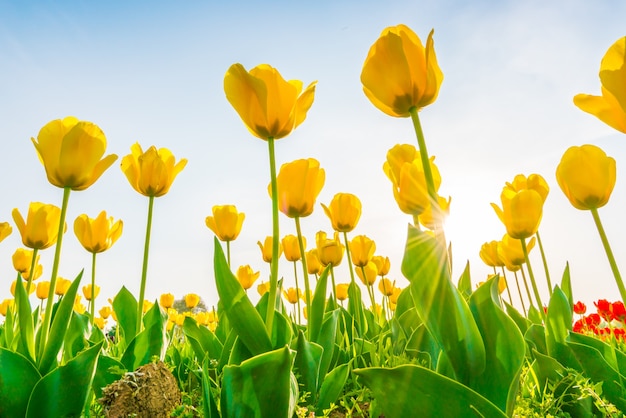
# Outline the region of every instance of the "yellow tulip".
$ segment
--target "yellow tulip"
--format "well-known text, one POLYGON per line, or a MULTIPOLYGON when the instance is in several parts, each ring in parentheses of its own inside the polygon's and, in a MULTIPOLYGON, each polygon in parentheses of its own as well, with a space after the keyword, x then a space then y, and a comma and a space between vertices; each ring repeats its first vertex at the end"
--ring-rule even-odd
POLYGON ((133 188, 139 193, 145 196, 152 197, 159 197, 165 195, 169 190, 176 177, 183 169, 187 163, 187 158, 180 159, 178 163, 175 162, 175 157, 169 149, 165 148, 158 149, 152 145, 147 151, 143 152, 142 147, 136 142, 131 148, 131 153, 123 158, 121 164, 121 168, 133 188))
POLYGON ((518 174, 510 184, 508 181, 503 189, 503 192, 508 189, 518 192, 522 190, 527 189, 535 190, 541 196, 544 203, 549 192, 549 186, 546 181, 541 175, 537 174, 532 174, 527 177, 522 174, 518 174))
MULTIPOLYGON (((315 201, 325 183, 325 171, 320 166, 318 161, 312 158, 293 161, 282 165, 277 176, 277 183, 278 205, 280 211, 291 218, 308 216, 313 212, 315 201)), ((267 188, 271 198, 271 183, 267 188)))
POLYGON ((260 296, 262 296, 269 291, 269 286, 271 285, 267 282, 262 282, 257 286, 257 290, 260 296))
POLYGON ((325 266, 330 264, 334 267, 340 265, 344 252, 344 247, 341 243, 337 232, 334 233, 334 239, 328 239, 326 233, 320 230, 316 235, 316 241, 318 256, 321 264, 325 266))
POLYGON ((84 314, 86 310, 86 309, 85 305, 81 302, 81 299, 79 295, 77 295, 75 300, 74 303, 73 308, 74 312, 78 313, 79 314, 84 314))
POLYGON ((516 192, 510 189, 504 189, 501 196, 502 209, 493 203, 491 204, 499 218, 505 226, 508 234, 513 238, 520 239, 528 238, 537 232, 542 217, 543 205, 543 201, 540 194, 535 191, 530 189, 526 189, 516 192))
POLYGON ((103 330, 107 322, 105 318, 100 317, 96 317, 95 319, 94 317, 94 324, 101 330, 103 330))
POLYGON ((69 280, 61 277, 57 277, 57 279, 55 287, 55 294, 59 296, 62 296, 66 294, 72 282, 69 280))
POLYGON ((122 235, 123 223, 121 220, 114 221, 114 217, 107 217, 106 211, 101 211, 95 219, 93 219, 84 214, 79 215, 75 220, 74 225, 74 231, 76 236, 83 247, 88 251, 92 253, 99 253, 108 250, 118 239, 122 235))
MULTIPOLYGON (((22 248, 18 248, 14 253, 12 257, 13 266, 16 271, 22 274, 22 278, 25 275, 29 275, 29 271, 31 267, 33 254, 33 250, 30 250, 22 248)), ((35 264, 38 265, 40 256, 39 257, 39 253, 36 258, 35 264)))
POLYGON ((349 243, 349 247, 352 260, 353 264, 358 267, 362 267, 372 260, 372 258, 376 249, 376 245, 374 241, 364 235, 358 235, 353 238, 349 243))
POLYGON ((574 104, 582 110, 595 116, 608 125, 623 133, 626 133, 626 37, 621 37, 608 49, 601 62, 599 75, 601 83, 601 96, 596 96, 584 94, 579 94, 574 97, 574 104))
POLYGON ((299 299, 301 295, 299 290, 295 288, 291 287, 286 290, 282 290, 285 297, 289 303, 294 304, 298 303, 298 299, 299 299))
POLYGON ((0 242, 2 241, 12 233, 12 226, 7 222, 3 222, 1 223, 0 224, 0 242))
POLYGON ((377 256, 373 256, 371 260, 376 266, 378 271, 378 275, 381 276, 386 276, 388 273, 390 269, 390 261, 389 257, 377 256))
POLYGON ((175 298, 173 294, 169 293, 164 293, 166 294, 161 294, 159 299, 159 303, 162 308, 166 310, 172 307, 174 303, 175 298))
POLYGON ((430 104, 436 100, 443 78, 443 74, 438 65, 435 53, 433 37, 434 29, 429 33, 425 48, 418 36, 408 27, 404 25, 390 26, 383 30, 379 38, 371 47, 362 69, 361 78, 365 95, 378 109, 391 116, 398 117, 408 117, 410 108, 420 109, 430 104))
POLYGON ((484 243, 481 247, 479 254, 481 259, 487 266, 494 267, 502 267, 505 265, 498 252, 498 248, 500 244, 499 241, 494 240, 484 243))
POLYGON ((499 276, 498 286, 498 290, 501 295, 506 289, 507 285, 506 284, 506 280, 504 276, 499 276))
MULTIPOLYGON (((271 264, 272 258, 272 251, 273 240, 271 236, 267 236, 262 244, 259 240, 257 244, 261 250, 262 256, 264 261, 271 264)), ((282 253, 283 249, 281 244, 279 242, 279 251, 278 258, 282 253)))
POLYGON ((386 278, 382 278, 379 282, 378 287, 379 291, 385 296, 389 297, 393 295, 394 293, 395 286, 394 285, 390 280, 386 278))
POLYGON ((207 326, 209 322, 208 312, 204 311, 201 311, 194 315, 194 318, 198 324, 205 326, 207 326))
POLYGON ((74 117, 68 117, 49 122, 41 129, 36 140, 31 138, 46 172, 48 180, 51 184, 61 188, 69 187, 73 190, 83 190, 91 186, 113 163, 117 159, 117 155, 112 154, 102 158, 105 152, 107 143, 104 133, 97 125, 86 121, 80 121, 74 117))
POLYGON ((48 281, 42 281, 37 284, 36 289, 36 295, 38 299, 42 300, 47 299, 50 287, 50 282, 48 281))
POLYGON ((200 301, 200 299, 199 295, 193 293, 189 293, 184 296, 184 300, 187 307, 187 308, 192 309, 196 307, 200 301))
POLYGON ((106 320, 112 313, 112 308, 109 306, 104 306, 98 311, 100 316, 104 319, 106 320))
POLYGON ((375 264, 373 262, 369 262, 368 264, 363 267, 356 269, 357 275, 365 285, 370 286, 374 284, 378 275, 378 271, 375 264))
POLYGON ((14 311, 14 308, 15 304, 14 299, 4 299, 0 304, 0 313, 1 315, 6 317, 9 310, 14 311))
MULTIPOLYGON (((282 246, 284 254, 286 259, 293 262, 297 261, 301 259, 298 237, 290 234, 285 236, 281 241, 282 246)), ((302 237, 304 247, 306 248, 306 241, 305 237, 302 237)))
POLYGON ((348 299, 348 294, 349 284, 345 283, 341 283, 336 285, 335 290, 337 300, 342 301, 348 299))
POLYGON ((153 307, 154 303, 148 300, 144 300, 143 303, 142 307, 142 311, 144 314, 146 313, 153 307))
POLYGON ((315 274, 320 275, 324 268, 321 263, 318 256, 317 248, 314 248, 305 253, 306 258, 307 268, 308 274, 315 274))
POLYGON ((581 210, 597 209, 603 206, 608 202, 616 181, 616 162, 601 149, 593 145, 571 146, 564 154, 556 170, 556 178, 561 189, 574 207, 581 210))
MULTIPOLYGON (((498 255, 505 264, 507 269, 513 271, 519 270, 520 266, 525 263, 525 259, 521 242, 521 240, 513 238, 507 234, 505 234, 500 242, 498 246, 498 255)), ((535 236, 527 243, 527 250, 529 254, 533 247, 534 249, 535 241, 535 236)))
POLYGON ((402 290, 402 289, 399 288, 394 286, 393 290, 393 294, 389 296, 389 300, 390 304, 395 305, 396 305, 400 294, 402 290))
POLYGON ((100 290, 100 286, 96 285, 92 288, 92 284, 89 284, 82 287, 82 291, 84 296, 86 300, 91 301, 95 299, 96 299, 99 294, 100 290))
POLYGON ((238 236, 241 230, 245 215, 244 213, 239 213, 234 205, 217 205, 212 207, 212 216, 207 216, 205 220, 206 226, 216 235, 219 240, 227 242, 235 240, 238 236))
POLYGON ((337 193, 331 201, 328 207, 322 204, 325 213, 330 220, 334 230, 340 232, 350 232, 356 227, 361 215, 361 203, 357 196, 349 193, 337 193))
POLYGON ((451 196, 447 200, 441 196, 437 196, 438 203, 439 209, 439 215, 435 216, 433 212, 433 205, 429 202, 424 211, 418 217, 420 224, 429 229, 433 230, 439 226, 443 225, 443 222, 450 212, 451 196))
POLYGON ((254 272, 250 265, 245 265, 239 267, 236 273, 237 278, 242 287, 246 290, 252 287, 254 283, 260 275, 260 271, 258 272, 254 272))
POLYGON ((288 135, 305 120, 307 113, 313 102, 316 82, 312 82, 303 92, 303 83, 298 80, 286 81, 276 69, 267 64, 263 64, 253 68, 248 72, 240 63, 232 65, 225 74, 224 83, 224 88, 227 99, 239 115, 250 132, 259 138, 265 140, 272 138, 277 140, 288 135))
POLYGON ((21 235, 23 245, 29 248, 36 249, 45 249, 55 244, 57 240, 61 211, 59 207, 49 204, 45 204, 38 202, 32 202, 30 203, 26 222, 17 208, 13 209, 12 213, 14 221, 21 235))

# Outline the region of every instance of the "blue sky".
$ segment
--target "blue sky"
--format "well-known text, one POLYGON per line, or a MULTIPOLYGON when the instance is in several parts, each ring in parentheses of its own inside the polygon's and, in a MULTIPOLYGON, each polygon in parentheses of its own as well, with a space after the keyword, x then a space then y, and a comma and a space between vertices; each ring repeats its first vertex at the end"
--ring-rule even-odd
MULTIPOLYGON (((143 146, 166 147, 190 161, 166 196, 156 199, 146 297, 153 299, 168 291, 180 297, 189 292, 199 293, 209 305, 217 301, 212 269, 213 236, 203 222, 214 204, 234 204, 247 215, 241 235, 232 245, 233 267, 248 263, 266 279, 270 268, 262 260, 256 242, 271 233, 270 201, 266 189, 269 178, 266 143, 251 136, 225 98, 222 78, 230 65, 240 61, 247 69, 265 62, 279 69, 285 78, 318 83, 315 101, 305 122, 290 136, 277 142, 278 165, 299 158, 316 157, 326 171, 326 183, 313 214, 302 221, 305 235, 313 244, 315 231, 332 229, 318 203, 328 203, 338 191, 359 195, 364 207, 361 222, 352 235, 364 234, 377 241, 378 253, 392 258, 390 278, 405 286, 400 269, 408 218, 398 210, 382 168, 387 150, 397 143, 416 143, 410 120, 387 117, 372 106, 362 92, 359 76, 368 49, 385 27, 404 22, 423 39, 434 28, 435 49, 445 77, 438 100, 420 113, 430 153, 435 156, 443 178, 440 193, 453 196, 447 234, 453 245, 455 281, 469 259, 474 283, 484 280, 490 270, 477 258, 481 243, 502 237, 505 231, 489 204, 499 201, 500 188, 517 174, 541 173, 551 186, 540 229, 554 282, 559 280, 566 262, 570 261, 575 297, 589 303, 598 298, 617 300, 619 296, 590 214, 571 207, 557 186, 554 172, 563 152, 571 145, 596 144, 617 160, 618 180, 610 203, 599 211, 620 266, 626 270, 626 223, 622 221, 626 195, 621 169, 626 159, 624 136, 573 106, 572 97, 578 93, 599 94, 598 70, 601 58, 612 43, 625 34, 626 3, 619 1, 490 1, 468 2, 453 1, 187 2, 47 2, 0 2, 0 143, 4 149, 0 175, 0 221, 11 221, 14 206, 25 212, 31 200, 60 205, 62 192, 48 183, 30 139, 48 121, 70 115, 97 123, 107 135, 109 151, 120 158, 91 189, 71 194, 59 275, 70 278, 90 267, 90 256, 73 237, 72 222, 82 212, 94 218, 101 209, 125 222, 123 235, 111 250, 98 256, 98 282, 103 288, 98 307, 124 285, 138 295, 148 199, 133 191, 119 169, 119 162, 137 140, 143 146)), ((17 230, 0 245, 0 300, 10 296, 9 287, 15 276, 10 257, 21 242, 17 230)), ((45 281, 50 277, 53 249, 42 252, 45 281)), ((546 291, 537 251, 532 261, 543 295, 546 291)), ((292 268, 286 261, 280 269, 288 286, 293 285, 292 268)), ((281 216, 281 235, 295 232, 292 220, 281 216)), ((336 271, 339 283, 350 279, 345 261, 336 271)))

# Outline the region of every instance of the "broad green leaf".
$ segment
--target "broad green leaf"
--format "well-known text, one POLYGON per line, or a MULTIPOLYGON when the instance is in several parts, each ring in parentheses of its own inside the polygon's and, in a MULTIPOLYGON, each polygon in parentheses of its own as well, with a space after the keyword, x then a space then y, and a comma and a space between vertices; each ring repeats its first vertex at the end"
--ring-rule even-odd
POLYGON ((32 362, 20 353, 13 352, 7 349, 0 348, 0 417, 24 417, 25 415, 31 393, 41 376, 32 362))
POLYGON ((546 345, 549 355, 554 358, 566 367, 573 368, 577 370, 581 370, 580 365, 573 353, 566 343, 566 339, 572 329, 572 325, 573 311, 568 299, 557 284, 552 294, 548 307, 545 331, 546 345))
POLYGON ((405 349, 406 350, 406 354, 424 361, 425 360, 431 369, 436 369, 438 366, 438 362, 441 352, 441 350, 439 346, 429 333, 425 326, 422 324, 412 332, 407 341, 405 349))
POLYGON ((324 314, 326 310, 327 290, 328 273, 331 267, 327 266, 322 273, 317 281, 313 297, 311 303, 310 315, 308 319, 309 335, 309 341, 318 342, 320 331, 324 317, 324 314))
POLYGON ((123 286, 113 300, 112 306, 117 318, 118 325, 123 333, 126 344, 133 340, 137 333, 137 323, 136 319, 137 315, 137 301, 131 292, 123 286))
POLYGON ((465 268, 459 279, 457 287, 459 291, 467 302, 472 294, 472 287, 470 275, 470 265, 468 260, 465 268))
POLYGON ((293 330, 291 324, 291 320, 284 314, 282 312, 276 311, 274 316, 274 320, 272 326, 272 334, 271 339, 272 347, 276 348, 283 347, 290 344, 293 337, 293 330))
POLYGON ((165 351, 167 339, 165 330, 166 320, 157 303, 144 315, 144 330, 137 334, 127 347, 120 361, 125 366, 127 370, 134 370, 143 365, 151 362, 153 357, 157 357, 162 360, 165 351))
POLYGON ((216 285, 219 296, 231 326, 235 331, 242 342, 253 355, 267 352, 272 350, 272 342, 267 332, 264 322, 250 301, 247 295, 238 281, 229 269, 222 248, 216 237, 214 240, 214 264, 216 285))
POLYGON ((411 283, 411 290, 416 308, 430 334, 437 342, 447 356, 459 382, 468 383, 472 376, 482 373, 485 367, 485 348, 480 333, 467 304, 451 280, 446 250, 435 238, 410 225, 402 267, 402 272, 411 283))
POLYGON ((349 364, 345 363, 338 366, 328 373, 323 380, 319 393, 319 397, 316 404, 316 416, 323 416, 324 409, 328 409, 332 403, 335 403, 343 391, 349 376, 350 368, 349 364))
POLYGON ((537 324, 531 324, 528 329, 524 335, 525 341, 529 344, 530 348, 535 350, 545 355, 548 355, 548 350, 546 346, 545 328, 537 324))
POLYGON ((516 324, 523 336, 525 334, 531 324, 531 323, 526 317, 522 315, 511 305, 505 302, 504 301, 506 311, 511 318, 516 324))
POLYGON ((566 371, 565 367, 552 357, 543 354, 535 350, 532 353, 535 360, 532 365, 532 368, 539 383, 540 389, 543 389, 548 381, 555 382, 561 379, 565 375, 566 371))
POLYGON ((470 308, 483 339, 488 367, 485 368, 483 373, 471 376, 471 387, 506 413, 511 417, 515 404, 515 399, 519 385, 519 380, 525 356, 525 348, 523 336, 514 321, 502 310, 499 300, 499 277, 496 275, 475 291, 470 298, 470 308))
POLYGON ((611 367, 626 377, 626 355, 623 351, 616 349, 611 345, 595 337, 577 333, 570 333, 567 339, 567 343, 575 343, 584 345, 595 348, 602 356, 609 365, 611 367))
POLYGON ((197 357, 199 362, 202 362, 207 355, 209 359, 218 360, 221 356, 223 347, 221 343, 213 333, 206 327, 197 325, 196 321, 190 317, 186 317, 183 324, 183 332, 197 357))
POLYGON ((63 359, 65 363, 72 358, 79 352, 87 348, 88 344, 86 339, 89 325, 89 317, 85 314, 80 314, 74 313, 71 317, 63 346, 63 359))
POLYGON ((115 381, 119 380, 123 376, 126 371, 123 364, 114 358, 103 355, 99 355, 96 370, 92 385, 96 398, 102 398, 102 389, 115 381))
POLYGON ((48 339, 41 358, 39 360, 39 369, 43 376, 56 367, 58 354, 61 349, 72 317, 75 298, 79 287, 83 272, 81 271, 72 283, 64 296, 60 301, 53 316, 52 323, 48 339))
POLYGON ((80 416, 91 388, 92 381, 95 373, 95 368, 102 343, 93 346, 80 353, 74 358, 64 365, 56 368, 42 378, 34 387, 28 405, 26 418, 43 418, 76 417, 80 416))
POLYGON ((506 418, 505 414, 487 399, 471 389, 454 380, 445 377, 425 368, 414 365, 404 365, 393 368, 375 368, 359 369, 354 371, 372 391, 375 399, 386 418, 427 417, 463 417, 506 418))
POLYGON ((17 281, 15 288, 15 297, 16 309, 18 313, 18 322, 20 329, 19 333, 22 345, 25 350, 23 354, 33 362, 35 358, 35 344, 33 319, 31 315, 32 311, 28 296, 22 282, 21 274, 18 274, 17 281))
POLYGON ((221 391, 221 412, 223 417, 254 418, 268 418, 283 417, 287 418, 293 416, 297 391, 293 386, 291 380, 292 357, 288 346, 280 349, 260 354, 247 360, 236 366, 230 365, 224 367, 221 391))
POLYGON ((328 371, 335 353, 336 346, 335 342, 338 338, 337 333, 339 319, 341 314, 339 309, 336 309, 325 314, 319 338, 316 342, 324 349, 321 358, 319 375, 324 376, 328 371))
MULTIPOLYGON (((411 335, 419 326, 423 324, 417 313, 416 307, 412 307, 406 310, 401 316, 397 316, 399 324, 400 324, 406 335, 411 335)), ((405 293, 410 295, 410 292, 405 293)))
POLYGON ((229 364, 230 357, 236 342, 238 339, 236 332, 232 330, 227 338, 226 338, 218 364, 218 369, 220 373, 225 365, 229 364))
POLYGON ((203 418, 220 418, 220 415, 217 409, 217 406, 213 394, 211 390, 211 383, 209 377, 209 367, 208 367, 210 359, 206 357, 202 364, 202 388, 203 410, 203 418))
POLYGON ((563 292, 566 296, 570 304, 570 307, 573 309, 574 304, 572 287, 571 286, 571 282, 569 264, 567 261, 563 274, 561 284, 561 288, 563 292))
POLYGON ((537 309, 534 305, 531 305, 528 310, 528 318, 531 322, 531 323, 539 325, 543 325, 543 319, 540 312, 537 309))
POLYGON ((402 289, 398 297, 396 308, 394 312, 394 317, 400 318, 407 311, 415 308, 414 302, 411 293, 410 288, 408 286, 402 289))
POLYGON ((356 329, 359 336, 365 335, 367 331, 367 323, 365 317, 360 287, 354 282, 351 282, 348 288, 348 311, 351 316, 354 320, 354 325, 356 329))
POLYGON ((320 379, 320 364, 323 351, 322 347, 316 343, 307 341, 303 331, 299 331, 297 339, 297 351, 294 364, 294 369, 299 377, 299 382, 304 391, 309 392, 314 400, 315 399, 320 379))

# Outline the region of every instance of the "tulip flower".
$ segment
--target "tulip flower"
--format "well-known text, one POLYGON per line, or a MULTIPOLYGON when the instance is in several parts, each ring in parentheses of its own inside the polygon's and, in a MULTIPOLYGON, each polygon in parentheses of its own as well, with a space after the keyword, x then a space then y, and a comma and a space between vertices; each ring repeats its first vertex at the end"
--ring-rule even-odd
POLYGON ((322 204, 325 213, 330 220, 334 230, 340 232, 350 232, 356 227, 361 215, 361 203, 357 196, 349 193, 337 193, 333 198, 328 206, 322 204))
POLYGON ((260 271, 255 273, 252 268, 248 265, 244 265, 239 267, 236 273, 237 278, 242 287, 246 290, 252 287, 253 283, 257 280, 260 275, 260 271))
MULTIPOLYGON (((297 261, 301 259, 301 255, 299 246, 298 237, 292 234, 284 236, 281 242, 284 254, 286 259, 293 262, 297 261)), ((306 240, 303 236, 304 245, 306 245, 306 240)))
POLYGON ((6 317, 9 310, 14 311, 14 308, 15 304, 14 299, 4 299, 0 304, 0 315, 1 315, 6 317))
POLYGON ((601 83, 601 96, 596 96, 584 94, 579 94, 574 97, 574 104, 582 110, 595 116, 608 125, 621 132, 626 134, 626 37, 621 37, 608 49, 601 62, 599 75, 601 83))
POLYGON ((159 197, 165 195, 169 190, 173 182, 179 173, 183 170, 187 163, 187 159, 183 158, 176 163, 175 158, 171 151, 166 148, 157 149, 154 145, 144 152, 138 142, 131 146, 131 147, 131 153, 122 158, 121 168, 131 186, 139 193, 148 197, 159 197))
POLYGON ((301 293, 295 288, 291 287, 286 290, 283 290, 283 293, 288 302, 295 305, 299 300, 301 293))
POLYGON ((50 282, 48 281, 42 281, 37 284, 36 289, 36 294, 37 298, 43 301, 43 300, 47 299, 50 287, 50 282))
POLYGON ((55 294, 58 296, 62 296, 66 294, 72 282, 69 280, 61 277, 57 277, 57 280, 55 286, 55 294))
POLYGON ((524 239, 533 236, 537 231, 542 217, 543 205, 543 201, 541 195, 535 191, 530 189, 525 189, 518 192, 508 189, 504 189, 501 197, 502 205, 502 209, 493 203, 491 204, 498 216, 505 226, 508 234, 513 238, 520 239, 524 239))
POLYGON ((57 242, 59 225, 61 213, 61 209, 54 205, 37 202, 30 202, 27 218, 26 222, 17 208, 13 209, 12 216, 21 236, 23 245, 29 248, 39 250, 48 248, 57 242))
POLYGON ((175 299, 174 295, 170 293, 165 293, 160 295, 159 302, 160 306, 164 309, 167 310, 167 309, 172 307, 174 303, 175 299))
MULTIPOLYGON (((311 158, 292 161, 282 165, 277 176, 277 192, 278 206, 279 210, 290 218, 303 217, 307 217, 313 212, 315 201, 325 183, 325 171, 320 166, 318 160, 311 158)), ((271 184, 267 188, 271 198, 272 197, 271 184)))
POLYGON ((549 186, 546 181, 541 175, 537 174, 531 174, 527 177, 522 174, 517 174, 512 182, 507 182, 503 190, 511 190, 515 192, 518 192, 525 189, 530 189, 535 191, 540 194, 541 197, 544 203, 549 193, 549 186))
POLYGON ((120 220, 114 221, 114 217, 107 217, 106 211, 101 211, 96 218, 92 219, 85 214, 80 215, 75 219, 74 226, 74 232, 82 246, 88 251, 92 253, 99 253, 108 250, 117 240, 121 236, 123 228, 123 222, 120 220))
POLYGON ((307 273, 310 274, 320 275, 324 268, 321 263, 318 256, 317 248, 314 248, 306 252, 307 273))
POLYGON ((350 241, 349 246, 350 252, 352 257, 351 259, 353 264, 358 267, 362 267, 368 264, 372 260, 376 247, 375 242, 363 234, 355 237, 350 241))
POLYGON ((487 266, 494 267, 494 272, 496 267, 502 267, 506 264, 502 260, 498 252, 499 241, 494 240, 484 243, 481 247, 479 254, 481 259, 487 266))
POLYGON ((98 295, 100 291, 100 286, 93 286, 89 284, 82 287, 82 291, 84 296, 86 300, 91 302, 92 301, 97 298, 98 295))
POLYGON ((434 30, 429 33, 425 48, 417 35, 408 27, 404 25, 390 26, 383 30, 378 40, 371 46, 362 69, 361 78, 365 95, 378 109, 391 116, 398 117, 408 117, 410 109, 420 109, 432 103, 436 100, 443 78, 443 74, 438 65, 435 53, 433 37, 434 30))
MULTIPOLYGON (((263 260, 268 263, 272 263, 272 251, 273 237, 267 236, 262 244, 259 240, 257 244, 261 250, 263 260)), ((278 258, 282 254, 283 250, 281 245, 279 245, 278 258)))
POLYGON ((348 298, 348 290, 350 285, 347 283, 341 283, 336 285, 335 291, 337 299, 342 302, 348 298))
POLYGON ((148 300, 144 300, 141 306, 142 306, 142 313, 144 314, 146 313, 153 307, 154 303, 148 300))
POLYGON ((277 140, 288 135, 305 120, 308 111, 313 104, 316 82, 312 82, 303 92, 303 83, 298 80, 286 81, 276 69, 267 64, 263 64, 253 68, 248 72, 240 63, 231 65, 224 78, 224 88, 227 99, 239 115, 250 132, 255 136, 264 140, 271 138, 277 140))
POLYGON ((317 251, 321 264, 325 266, 330 264, 334 267, 338 266, 341 262, 343 256, 344 248, 339 239, 338 233, 336 231, 332 239, 327 238, 327 234, 320 230, 316 235, 317 251))
POLYGON ((80 314, 84 314, 86 310, 86 308, 82 302, 81 301, 81 297, 78 295, 77 295, 73 305, 73 309, 75 313, 80 314))
MULTIPOLYGON (((500 242, 497 249, 498 255, 508 269, 512 271, 518 270, 526 261, 520 240, 513 238, 507 234, 505 234, 500 242)), ((528 253, 534 248, 535 242, 534 236, 527 244, 528 253)))
POLYGON ((610 157, 601 149, 593 145, 571 146, 564 154, 556 170, 556 178, 561 189, 574 207, 581 210, 587 210, 600 208, 608 202, 616 181, 616 164, 614 159, 610 157))
POLYGON ((581 315, 584 315, 586 312, 586 306, 583 302, 579 301, 578 302, 574 304, 573 309, 574 313, 581 315))
POLYGON ((433 205, 429 202, 429 203, 421 214, 418 215, 418 219, 421 225, 431 230, 434 230, 443 224, 445 218, 449 215, 450 211, 451 197, 448 197, 448 200, 438 195, 438 214, 434 213, 433 209, 433 205))
POLYGON ((108 317, 112 314, 112 310, 110 306, 103 306, 98 312, 101 318, 102 317, 104 319, 108 319, 108 317))
POLYGON ((393 290, 393 294, 389 296, 389 300, 390 304, 395 305, 396 305, 400 294, 402 291, 402 289, 394 286, 393 290))
POLYGON ((96 325, 100 330, 103 330, 105 326, 107 321, 104 318, 100 317, 96 317, 95 319, 94 317, 94 322, 96 325))
POLYGON ((239 213, 234 205, 225 205, 221 206, 217 205, 212 208, 213 216, 207 216, 205 220, 206 226, 216 235, 219 240, 226 242, 232 241, 237 238, 241 230, 245 215, 244 213, 239 213))
POLYGON ((12 226, 7 222, 3 222, 1 223, 0 224, 0 242, 2 241, 12 233, 12 226))
MULTIPOLYGON (((33 259, 34 251, 22 248, 18 248, 14 253, 12 257, 13 267, 14 265, 15 270, 21 274, 23 279, 28 280, 30 277, 30 270, 33 263, 33 259)), ((36 280, 37 278, 41 276, 43 268, 41 264, 39 264, 39 256, 38 253, 35 257, 35 273, 32 280, 36 280)))
POLYGON ((192 309, 196 307, 200 301, 200 296, 196 294, 192 293, 188 293, 184 297, 185 304, 187 308, 192 309))
POLYGON ((374 255, 371 260, 376 266, 378 271, 378 275, 382 277, 386 276, 388 273, 390 269, 390 261, 389 257, 378 256, 374 255))
POLYGON ((356 269, 357 275, 366 286, 372 286, 375 282, 378 275, 378 271, 375 264, 373 262, 369 262, 367 265, 363 266, 358 269, 356 269))
POLYGON ((260 296, 262 296, 269 291, 269 283, 265 282, 261 282, 257 287, 257 290, 260 296))
POLYGON ((379 281, 378 288, 381 293, 385 296, 389 297, 393 295, 395 287, 394 284, 388 279, 384 278, 379 281))
POLYGON ((103 158, 107 143, 104 133, 97 125, 86 121, 80 121, 74 117, 67 117, 49 122, 41 129, 36 140, 31 138, 41 161, 44 166, 48 180, 53 185, 62 188, 69 188, 73 190, 84 190, 91 186, 113 163, 118 157, 114 153, 103 158))

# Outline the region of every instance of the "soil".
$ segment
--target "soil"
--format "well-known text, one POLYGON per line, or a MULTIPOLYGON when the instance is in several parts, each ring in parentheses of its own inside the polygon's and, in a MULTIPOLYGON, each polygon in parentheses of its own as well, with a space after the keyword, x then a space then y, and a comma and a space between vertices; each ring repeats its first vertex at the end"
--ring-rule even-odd
POLYGON ((122 378, 103 389, 103 396, 99 401, 103 406, 107 418, 126 418, 130 417, 143 418, 168 418, 172 410, 181 403, 181 394, 175 378, 163 362, 145 364, 133 372, 126 373, 122 378))

